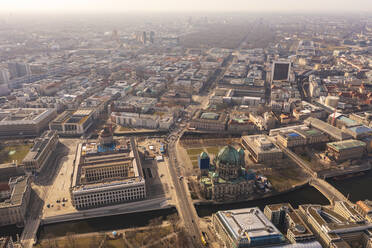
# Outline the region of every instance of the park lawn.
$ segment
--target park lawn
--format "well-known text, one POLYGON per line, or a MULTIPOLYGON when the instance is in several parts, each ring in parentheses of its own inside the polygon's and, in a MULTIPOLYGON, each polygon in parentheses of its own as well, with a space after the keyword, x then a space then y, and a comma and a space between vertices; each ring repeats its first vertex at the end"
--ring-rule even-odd
POLYGON ((5 163, 10 163, 14 160, 19 162, 17 163, 21 163, 24 158, 32 147, 32 144, 26 144, 22 145, 12 146, 8 146, 2 147, 4 148, 0 150, 0 164, 5 163), (10 153, 10 152, 15 151, 15 153, 11 154, 10 153))
POLYGON ((196 156, 201 154, 204 150, 201 148, 189 148, 191 149, 187 149, 187 154, 190 156, 196 156))
POLYGON ((206 149, 208 153, 208 155, 215 155, 213 156, 217 155, 220 149, 220 147, 218 146, 214 147, 207 147, 206 149))
POLYGON ((279 170, 281 169, 275 170, 269 174, 265 175, 268 179, 272 185, 275 190, 278 191, 288 190, 289 189, 294 185, 300 184, 306 180, 306 174, 305 176, 301 169, 297 168, 289 168, 291 169, 279 170))

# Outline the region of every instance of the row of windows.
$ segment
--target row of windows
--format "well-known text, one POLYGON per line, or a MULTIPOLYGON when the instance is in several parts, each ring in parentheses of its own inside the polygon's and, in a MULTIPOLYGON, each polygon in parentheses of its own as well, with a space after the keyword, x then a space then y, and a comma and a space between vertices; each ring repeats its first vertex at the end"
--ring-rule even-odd
POLYGON ((94 206, 105 205, 113 203, 117 203, 127 201, 136 200, 144 198, 145 196, 144 192, 141 192, 144 194, 139 194, 131 196, 123 196, 107 199, 103 199, 99 201, 76 201, 75 205, 79 208, 94 207, 94 206))
POLYGON ((127 175, 128 173, 128 171, 127 170, 123 171, 125 170, 121 171, 108 171, 97 173, 88 173, 87 172, 86 177, 97 177, 108 176, 123 175, 127 175))
POLYGON ((88 174, 89 173, 95 174, 96 173, 101 173, 109 171, 119 171, 128 170, 128 168, 130 164, 128 163, 117 166, 112 166, 108 167, 108 166, 101 168, 90 168, 86 169, 86 173, 88 174))
POLYGON ((94 194, 81 196, 78 196, 74 199, 77 201, 87 201, 96 200, 98 197, 98 200, 102 200, 107 198, 108 196, 110 199, 114 199, 113 198, 121 195, 126 196, 126 195, 131 196, 141 194, 145 194, 145 188, 143 187, 139 187, 137 188, 133 188, 124 190, 120 190, 108 192, 94 194))
POLYGON ((145 193, 144 191, 140 191, 140 192, 124 194, 125 195, 121 194, 107 196, 95 197, 87 198, 89 199, 76 198, 76 202, 84 202, 82 203, 93 201, 104 201, 108 199, 109 200, 120 198, 135 197, 139 195, 144 195, 145 193))
POLYGON ((136 188, 131 188, 123 190, 112 191, 108 192, 98 193, 89 195, 81 196, 78 198, 87 199, 92 198, 94 197, 112 195, 121 194, 125 194, 133 192, 134 193, 141 191, 144 191, 144 187, 140 187, 136 188))

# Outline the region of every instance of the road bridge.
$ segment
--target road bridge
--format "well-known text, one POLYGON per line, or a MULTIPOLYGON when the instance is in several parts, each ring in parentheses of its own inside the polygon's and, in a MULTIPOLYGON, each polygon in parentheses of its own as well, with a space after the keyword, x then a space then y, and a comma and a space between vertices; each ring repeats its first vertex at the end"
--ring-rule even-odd
POLYGON ((309 184, 315 188, 321 193, 329 200, 332 205, 337 201, 344 201, 350 204, 352 204, 345 196, 334 187, 324 180, 317 178, 315 178, 311 180, 310 179, 309 184))
POLYGON ((307 161, 305 161, 296 154, 289 149, 278 143, 277 143, 275 138, 271 137, 270 139, 280 147, 285 154, 289 157, 299 166, 304 169, 306 173, 313 177, 309 180, 309 184, 315 188, 327 198, 330 202, 333 205, 335 201, 345 201, 349 203, 351 203, 345 196, 330 184, 324 180, 321 179, 317 177, 317 172, 313 171, 311 167, 307 161))

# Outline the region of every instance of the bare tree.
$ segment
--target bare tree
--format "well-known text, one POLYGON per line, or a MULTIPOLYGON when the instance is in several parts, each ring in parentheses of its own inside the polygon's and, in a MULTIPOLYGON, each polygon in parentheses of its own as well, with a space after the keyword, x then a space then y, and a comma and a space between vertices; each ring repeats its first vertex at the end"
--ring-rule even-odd
POLYGON ((69 247, 74 248, 78 247, 76 245, 76 240, 73 233, 69 232, 66 235, 68 246, 69 244, 69 247))

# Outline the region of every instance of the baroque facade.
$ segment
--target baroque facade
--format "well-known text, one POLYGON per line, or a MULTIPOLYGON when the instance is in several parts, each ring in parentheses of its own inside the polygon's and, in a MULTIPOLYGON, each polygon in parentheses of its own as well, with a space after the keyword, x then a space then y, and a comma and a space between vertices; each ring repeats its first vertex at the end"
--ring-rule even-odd
MULTIPOLYGON (((246 196, 252 193, 254 189, 254 185, 255 181, 249 177, 244 167, 244 150, 242 149, 237 150, 233 147, 229 145, 222 148, 214 159, 212 164, 208 169, 204 168, 201 174, 200 183, 201 191, 205 198, 211 199, 219 201, 224 200, 231 200, 246 196)), ((204 153, 202 157, 206 157, 204 153)))

